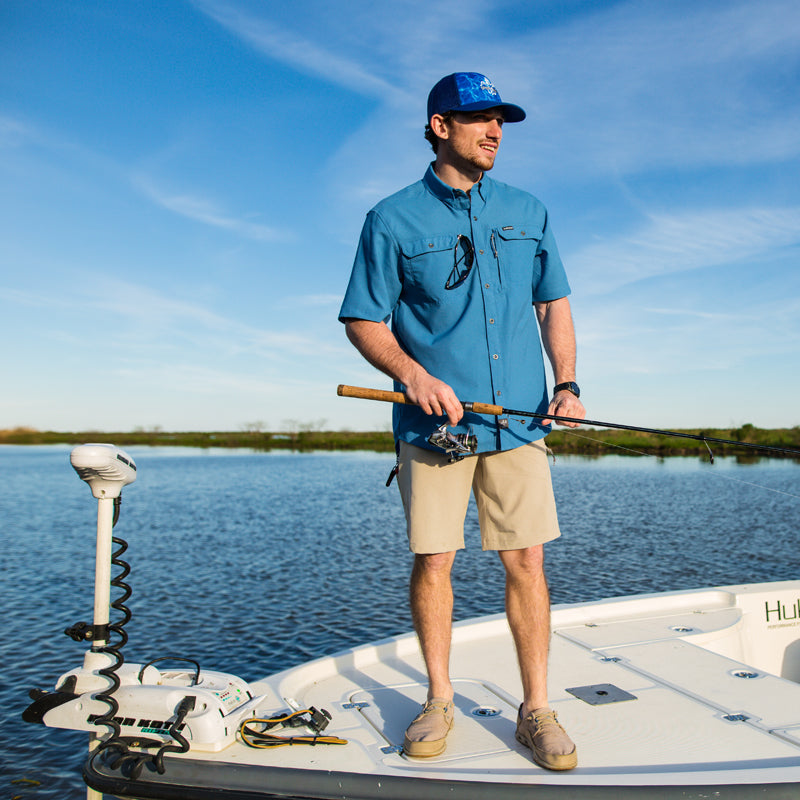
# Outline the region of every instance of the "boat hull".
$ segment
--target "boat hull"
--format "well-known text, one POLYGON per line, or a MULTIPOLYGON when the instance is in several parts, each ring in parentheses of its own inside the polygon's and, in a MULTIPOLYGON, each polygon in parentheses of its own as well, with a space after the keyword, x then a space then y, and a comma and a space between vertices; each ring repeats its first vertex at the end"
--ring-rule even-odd
POLYGON ((144 776, 135 781, 128 780, 107 767, 94 765, 85 769, 84 778, 89 786, 106 794, 121 797, 163 800, 332 800, 342 798, 349 800, 405 800, 417 797, 427 800, 487 800, 520 800, 531 797, 532 790, 540 800, 564 800, 569 797, 584 800, 707 800, 711 797, 727 800, 752 800, 756 797, 766 800, 797 800, 800 790, 799 783, 768 783, 641 785, 605 785, 577 784, 573 781, 532 785, 526 782, 489 782, 425 777, 369 775, 346 772, 323 772, 315 770, 260 767, 237 767, 210 762, 197 762, 177 767, 168 759, 169 778, 144 776))

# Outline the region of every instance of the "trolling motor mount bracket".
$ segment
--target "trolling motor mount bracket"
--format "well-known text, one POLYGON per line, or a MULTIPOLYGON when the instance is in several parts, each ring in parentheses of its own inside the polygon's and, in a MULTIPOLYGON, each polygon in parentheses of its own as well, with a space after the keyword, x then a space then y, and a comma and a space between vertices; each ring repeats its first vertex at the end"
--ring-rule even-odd
POLYGON ((108 638, 109 625, 94 625, 84 622, 78 622, 63 631, 68 636, 74 641, 81 642, 98 640, 107 641, 108 638))

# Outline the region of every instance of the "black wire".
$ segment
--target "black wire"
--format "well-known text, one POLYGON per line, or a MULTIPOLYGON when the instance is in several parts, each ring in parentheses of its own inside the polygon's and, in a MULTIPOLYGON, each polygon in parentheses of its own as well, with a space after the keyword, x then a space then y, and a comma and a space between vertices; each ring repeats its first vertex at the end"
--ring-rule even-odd
POLYGON ((169 752, 178 753, 185 753, 190 749, 190 745, 188 741, 180 732, 180 728, 189 712, 195 708, 196 702, 196 698, 192 695, 187 695, 178 706, 176 712, 176 719, 169 729, 169 733, 173 738, 177 744, 168 742, 162 745, 152 759, 155 767, 159 774, 164 774, 165 768, 163 761, 164 755, 169 752))
POLYGON ((147 667, 159 662, 167 660, 170 661, 184 661, 193 664, 195 667, 195 672, 190 685, 194 686, 198 684, 201 669, 200 668, 199 662, 193 659, 179 656, 162 656, 152 660, 143 665, 138 674, 138 679, 141 684, 144 673, 147 667))

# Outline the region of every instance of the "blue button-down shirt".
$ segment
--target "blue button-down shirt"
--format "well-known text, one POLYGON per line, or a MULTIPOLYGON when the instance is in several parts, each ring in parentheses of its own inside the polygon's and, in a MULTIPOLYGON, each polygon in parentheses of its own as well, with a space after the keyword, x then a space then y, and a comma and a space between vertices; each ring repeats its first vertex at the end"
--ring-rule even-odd
MULTIPOLYGON (((391 328, 403 349, 431 374, 449 384, 462 401, 482 402, 545 413, 549 404, 539 331, 533 303, 554 300, 569 295, 570 289, 549 225, 545 207, 534 196, 484 176, 469 194, 441 182, 430 166, 423 179, 382 201, 368 213, 339 317, 391 322, 391 328), (446 290, 449 277, 463 277, 468 262, 466 236, 474 249, 473 267, 460 285, 446 290)), ((489 417, 467 412, 454 433, 473 431, 477 438, 479 452, 510 449, 541 438, 549 431, 530 418, 489 417)), ((428 449, 427 437, 447 418, 431 417, 414 405, 395 405, 393 415, 394 437, 428 449)))

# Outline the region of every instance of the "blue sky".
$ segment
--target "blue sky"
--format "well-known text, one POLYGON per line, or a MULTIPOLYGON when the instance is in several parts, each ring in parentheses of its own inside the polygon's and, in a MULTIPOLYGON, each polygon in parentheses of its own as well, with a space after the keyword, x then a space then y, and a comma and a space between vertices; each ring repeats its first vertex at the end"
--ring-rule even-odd
POLYGON ((507 126, 493 176, 532 192, 546 204, 570 278, 579 350, 579 377, 590 418, 661 427, 800 425, 800 8, 795 0, 634 2, 433 0, 272 3, 252 0, 81 0, 1 0, 0 10, 0 428, 234 430, 257 422, 274 431, 303 423, 331 428, 386 429, 389 406, 336 397, 337 383, 388 387, 389 381, 359 359, 336 319, 364 216, 378 199, 420 178, 432 156, 422 136, 428 88, 442 76, 458 69, 485 72, 506 99, 527 109, 527 121, 507 126))

